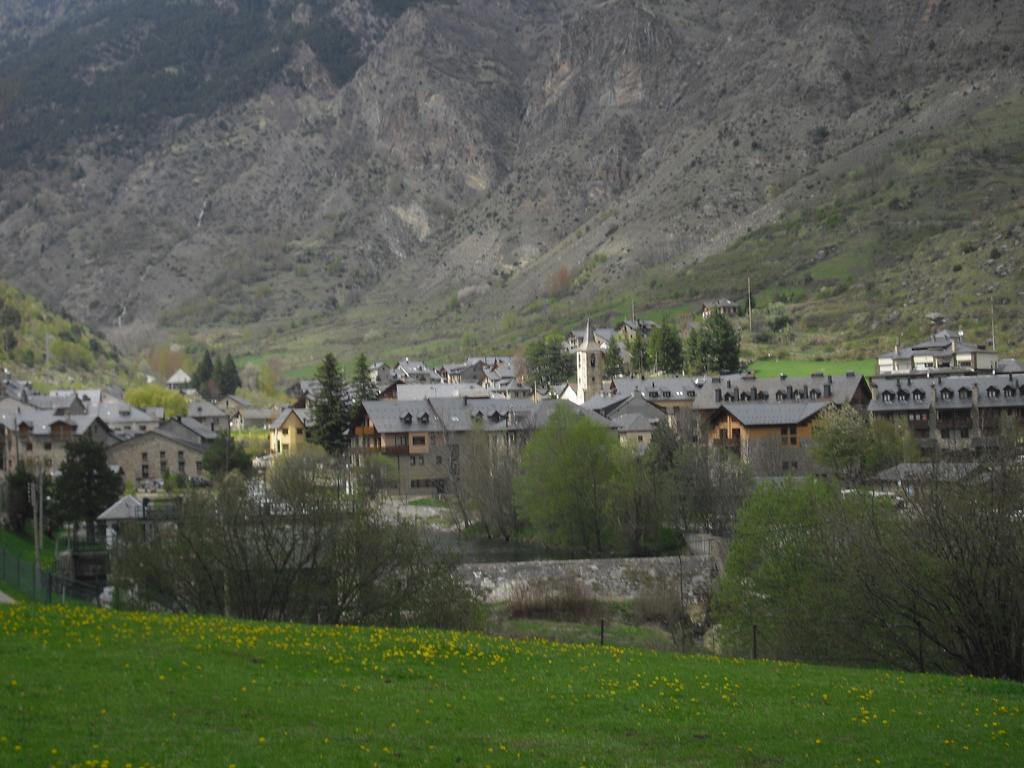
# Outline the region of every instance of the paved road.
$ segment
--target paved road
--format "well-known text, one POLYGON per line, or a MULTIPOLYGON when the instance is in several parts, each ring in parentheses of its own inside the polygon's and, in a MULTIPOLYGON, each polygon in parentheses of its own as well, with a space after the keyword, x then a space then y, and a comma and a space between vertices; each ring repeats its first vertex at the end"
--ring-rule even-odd
POLYGON ((10 605, 15 604, 15 600, 4 593, 0 591, 0 605, 10 605))

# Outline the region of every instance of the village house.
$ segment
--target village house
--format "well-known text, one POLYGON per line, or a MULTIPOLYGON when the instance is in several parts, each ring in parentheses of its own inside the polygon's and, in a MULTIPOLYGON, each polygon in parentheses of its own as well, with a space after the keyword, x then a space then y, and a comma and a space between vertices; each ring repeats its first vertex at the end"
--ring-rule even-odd
POLYGON ((59 412, 55 410, 35 408, 27 403, 11 398, 4 398, 0 403, 0 430, 3 440, 2 467, 5 472, 14 472, 20 462, 30 468, 41 468, 49 472, 57 470, 64 461, 67 442, 79 437, 87 437, 108 446, 117 443, 118 439, 104 422, 96 414, 59 412))
POLYGON ((714 377, 703 380, 692 407, 698 415, 702 432, 710 444, 733 450, 752 466, 756 474, 767 476, 786 474, 808 474, 816 471, 810 453, 815 419, 828 407, 848 405, 865 410, 871 400, 871 390, 863 376, 850 372, 840 376, 817 373, 807 377, 789 377, 784 374, 770 378, 758 378, 750 374, 737 374, 714 377))
MULTIPOLYGON (((947 331, 938 331, 928 339, 906 347, 896 347, 893 352, 883 354, 878 357, 876 367, 878 376, 924 375, 936 371, 965 374, 986 372, 993 373, 999 372, 1000 362, 998 354, 985 346, 964 341, 962 332, 954 334, 947 331)), ((1003 361, 1005 367, 1016 362, 1011 360, 1003 361)))
MULTIPOLYGON (((480 430, 492 439, 504 442, 524 442, 532 431, 544 425, 558 405, 558 401, 483 399, 452 397, 411 401, 395 400, 365 401, 360 408, 353 426, 352 448, 360 462, 373 455, 391 456, 396 462, 397 473, 396 488, 402 495, 447 494, 460 476, 460 460, 472 430, 480 430)), ((581 411, 610 429, 616 429, 612 423, 595 413, 581 411)))
POLYGON ((166 383, 166 388, 180 392, 184 392, 191 389, 192 381, 192 377, 182 369, 179 369, 169 377, 166 383))
POLYGON ((230 428, 230 419, 226 413, 212 403, 202 399, 198 399, 188 402, 187 416, 215 433, 228 432, 230 428))
POLYGON ((738 316, 738 305, 729 299, 725 298, 714 299, 703 301, 700 308, 701 316, 705 320, 716 314, 731 318, 738 316))
POLYGON ((140 488, 159 486, 167 475, 175 474, 191 480, 201 477, 203 473, 203 456, 208 446, 198 436, 188 439, 187 432, 161 426, 155 430, 138 435, 108 448, 108 462, 119 467, 125 479, 140 488))
POLYGON ((927 376, 877 377, 871 382, 875 392, 868 410, 875 418, 905 422, 923 452, 928 453, 938 450, 974 450, 993 446, 1003 425, 1024 426, 1024 373, 960 375, 933 371, 927 376))
POLYGON ((313 421, 313 415, 310 409, 289 407, 284 409, 268 427, 269 435, 269 450, 272 455, 293 454, 308 442, 308 433, 313 421))

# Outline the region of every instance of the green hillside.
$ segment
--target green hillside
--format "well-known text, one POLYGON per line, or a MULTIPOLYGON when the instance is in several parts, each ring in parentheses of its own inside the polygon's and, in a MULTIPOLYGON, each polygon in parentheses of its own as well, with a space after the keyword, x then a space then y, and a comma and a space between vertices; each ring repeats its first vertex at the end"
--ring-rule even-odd
POLYGON ((35 381, 55 383, 86 382, 94 383, 124 376, 125 370, 118 352, 110 343, 96 335, 85 326, 65 315, 53 313, 45 308, 40 301, 21 292, 4 282, 0 282, 0 365, 9 369, 16 375, 30 378, 35 381))
POLYGON ((907 139, 869 165, 852 168, 839 178, 820 180, 822 204, 789 211, 779 222, 748 234, 721 254, 665 279, 665 286, 684 284, 683 296, 723 295, 745 300, 747 276, 751 278, 757 306, 754 340, 760 347, 788 349, 792 353, 826 353, 845 357, 869 354, 928 333, 928 312, 938 312, 974 339, 989 339, 994 308, 997 344, 1018 355, 1024 347, 1024 317, 1017 311, 1024 280, 1024 98, 1021 94, 980 113, 944 132, 907 139), (778 333, 764 326, 766 314, 783 327, 778 333))
POLYGON ((507 640, 451 632, 250 623, 179 615, 131 614, 80 608, 14 606, 0 611, 0 764, 76 766, 485 765, 636 766, 1019 765, 1024 761, 1024 687, 1009 682, 661 654, 604 647, 507 640))

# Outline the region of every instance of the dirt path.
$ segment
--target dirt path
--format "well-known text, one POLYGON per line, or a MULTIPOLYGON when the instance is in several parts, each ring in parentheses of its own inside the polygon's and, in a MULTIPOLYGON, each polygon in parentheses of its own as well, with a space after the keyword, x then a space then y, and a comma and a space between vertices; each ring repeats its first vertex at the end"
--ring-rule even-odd
POLYGON ((0 591, 0 605, 11 605, 15 604, 15 600, 4 593, 0 591))

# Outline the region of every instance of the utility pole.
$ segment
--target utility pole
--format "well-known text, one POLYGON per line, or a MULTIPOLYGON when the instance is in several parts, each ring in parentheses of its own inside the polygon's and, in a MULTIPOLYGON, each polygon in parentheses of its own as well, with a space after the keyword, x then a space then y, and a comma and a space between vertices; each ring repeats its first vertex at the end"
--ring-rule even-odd
POLYGON ((751 281, 749 274, 747 279, 748 297, 748 331, 752 336, 752 304, 751 281))
POLYGON ((994 304, 994 299, 990 299, 991 325, 991 337, 992 351, 995 352, 996 350, 996 332, 995 327, 994 304))
POLYGON ((42 542, 43 510, 45 478, 44 470, 41 465, 38 471, 38 480, 30 485, 29 493, 33 509, 34 574, 34 591, 37 599, 42 590, 41 548, 42 542))

